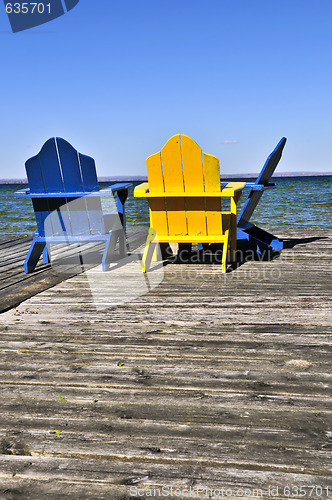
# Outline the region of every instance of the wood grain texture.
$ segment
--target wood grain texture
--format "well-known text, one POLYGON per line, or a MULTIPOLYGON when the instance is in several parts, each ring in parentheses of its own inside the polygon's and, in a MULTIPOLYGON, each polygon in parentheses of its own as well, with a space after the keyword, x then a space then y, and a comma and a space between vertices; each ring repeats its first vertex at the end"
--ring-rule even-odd
MULTIPOLYGON (((220 264, 197 262, 193 253, 191 263, 166 264, 162 282, 149 292, 113 307, 107 305, 107 286, 102 285, 98 296, 92 294, 87 277, 82 273, 40 293, 0 316, 0 376, 1 380, 0 457, 0 498, 8 500, 20 498, 109 499, 151 498, 153 487, 228 489, 228 498, 237 498, 239 489, 247 489, 247 498, 272 498, 268 488, 279 488, 273 498, 286 499, 289 485, 308 488, 306 498, 327 498, 332 495, 331 458, 332 441, 330 269, 332 234, 317 230, 301 231, 301 239, 296 232, 284 231, 286 249, 275 260, 246 262, 227 275, 220 274, 220 264), (310 489, 314 484, 325 488, 322 495, 310 489)), ((0 249, 9 261, 1 261, 4 276, 15 276, 15 258, 21 267, 25 253, 21 239, 1 239, 0 249)), ((202 490, 196 498, 207 498, 202 490)), ((283 236, 281 228, 275 232, 283 236)))
MULTIPOLYGON (((182 134, 181 139, 182 166, 185 192, 196 193, 201 194, 204 190, 204 182, 202 160, 202 149, 198 146, 196 142, 186 135, 182 134)), ((206 222, 205 199, 200 196, 195 198, 186 198, 185 201, 186 216, 187 222, 187 233, 190 235, 207 235, 206 222)))
POLYGON ((146 161, 147 169, 148 176, 149 180, 148 186, 151 193, 156 192, 163 192, 165 188, 164 187, 163 171, 162 168, 161 151, 148 157, 146 161))

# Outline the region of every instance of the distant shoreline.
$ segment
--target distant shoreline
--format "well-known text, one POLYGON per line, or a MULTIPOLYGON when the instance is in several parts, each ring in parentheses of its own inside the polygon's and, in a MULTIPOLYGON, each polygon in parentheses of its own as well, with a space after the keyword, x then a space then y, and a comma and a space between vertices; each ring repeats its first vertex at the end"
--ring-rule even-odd
MULTIPOLYGON (((283 173, 279 173, 272 178, 278 178, 313 177, 332 176, 332 172, 287 172, 283 173)), ((138 181, 147 181, 147 176, 110 176, 108 177, 99 177, 98 180, 100 182, 114 182, 125 181, 129 182, 138 181)), ((251 173, 247 174, 223 174, 219 177, 222 179, 235 179, 239 178, 244 179, 248 179, 257 178, 258 173, 251 173)), ((0 185, 19 184, 28 184, 27 179, 0 179, 0 185)))

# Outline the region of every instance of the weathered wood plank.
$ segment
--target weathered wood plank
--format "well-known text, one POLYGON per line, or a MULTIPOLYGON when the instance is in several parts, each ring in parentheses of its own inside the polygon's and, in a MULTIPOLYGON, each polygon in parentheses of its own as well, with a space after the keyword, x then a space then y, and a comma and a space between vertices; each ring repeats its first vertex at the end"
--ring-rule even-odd
MULTIPOLYGON (((62 498, 87 498, 125 500, 132 498, 141 498, 145 499, 153 497, 153 488, 160 488, 164 485, 172 486, 174 491, 179 488, 183 490, 191 487, 194 495, 194 487, 202 490, 194 498, 206 498, 210 490, 219 490, 224 489, 224 495, 232 499, 239 497, 238 490, 248 488, 246 498, 268 498, 274 492, 274 498, 281 499, 288 498, 286 486, 293 485, 301 485, 309 490, 313 483, 313 477, 309 474, 284 473, 268 471, 266 472, 235 469, 231 467, 222 469, 214 468, 194 467, 178 464, 147 464, 143 465, 124 461, 102 460, 97 462, 93 460, 86 460, 82 470, 82 461, 78 459, 49 457, 38 458, 34 457, 4 457, 2 461, 6 476, 1 481, 9 499, 21 496, 29 499, 42 498, 42 494, 57 495, 60 486, 62 498), (130 494, 136 491, 137 486, 140 490, 140 496, 130 494), (144 489, 151 491, 144 494, 144 489)), ((315 476, 314 484, 321 485, 325 490, 330 488, 330 484, 324 476, 315 476)), ((186 498, 178 493, 177 498, 186 498)))
POLYGON ((224 441, 223 436, 219 435, 214 443, 204 439, 204 435, 200 435, 195 439, 184 439, 168 437, 151 436, 145 439, 128 440, 128 435, 122 437, 128 442, 124 451, 123 441, 115 439, 111 435, 108 439, 85 432, 81 432, 73 434, 66 430, 55 436, 49 432, 36 432, 30 431, 28 435, 23 435, 2 441, 7 444, 5 450, 22 455, 58 457, 105 460, 121 460, 143 464, 173 464, 217 468, 233 468, 267 471, 274 469, 287 473, 291 472, 300 474, 304 467, 313 474, 332 476, 331 465, 331 455, 328 451, 316 449, 296 449, 288 442, 275 443, 271 445, 265 438, 254 443, 246 440, 245 433, 240 437, 240 443, 236 441, 239 436, 233 435, 233 439, 224 441))
MULTIPOLYGON (((85 430, 90 428, 90 422, 87 428, 87 421, 91 422, 91 433, 98 427, 105 440, 115 425, 113 437, 116 437, 117 422, 124 422, 126 426, 132 425, 136 430, 129 426, 127 436, 141 436, 141 427, 153 422, 159 429, 160 435, 167 433, 173 436, 173 430, 176 426, 183 435, 205 434, 206 426, 216 427, 216 432, 226 426, 241 427, 247 432, 252 429, 259 429, 263 432, 273 434, 277 432, 284 433, 289 431, 294 432, 295 437, 299 432, 310 442, 309 436, 316 437, 314 448, 331 449, 331 432, 329 428, 331 420, 331 413, 319 408, 310 411, 306 408, 293 408, 292 404, 279 408, 278 400, 275 401, 275 408, 266 408, 261 404, 262 398, 256 398, 256 404, 249 407, 227 405, 227 402, 207 408, 201 398, 197 397, 196 404, 186 405, 176 404, 166 401, 163 406, 158 403, 143 404, 133 401, 129 403, 103 399, 67 400, 65 405, 61 403, 56 387, 51 399, 40 398, 39 400, 24 398, 20 401, 16 399, 7 399, 3 406, 3 413, 5 421, 12 421, 8 431, 18 425, 21 433, 32 426, 39 427, 39 422, 47 417, 52 422, 57 422, 60 430, 64 430, 75 421, 84 421, 85 430)), ((288 446, 297 446, 296 437, 294 441, 289 441, 288 446)))

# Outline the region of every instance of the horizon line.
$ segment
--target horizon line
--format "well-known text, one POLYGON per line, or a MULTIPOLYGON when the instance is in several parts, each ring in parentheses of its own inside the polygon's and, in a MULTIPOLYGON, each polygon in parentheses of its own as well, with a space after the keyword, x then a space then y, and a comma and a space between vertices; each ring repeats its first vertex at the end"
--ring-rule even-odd
MULTIPOLYGON (((125 176, 98 176, 98 182, 128 181, 147 181, 148 179, 146 175, 129 175, 125 176)), ((281 172, 277 174, 272 176, 273 178, 282 177, 309 177, 332 176, 332 172, 310 172, 301 171, 297 172, 281 172)), ((245 178, 256 178, 258 175, 258 173, 249 173, 245 174, 244 173, 240 174, 221 174, 220 177, 222 179, 245 178)), ((18 183, 28 184, 27 178, 8 178, 6 179, 0 179, 0 184, 20 184, 18 183)))

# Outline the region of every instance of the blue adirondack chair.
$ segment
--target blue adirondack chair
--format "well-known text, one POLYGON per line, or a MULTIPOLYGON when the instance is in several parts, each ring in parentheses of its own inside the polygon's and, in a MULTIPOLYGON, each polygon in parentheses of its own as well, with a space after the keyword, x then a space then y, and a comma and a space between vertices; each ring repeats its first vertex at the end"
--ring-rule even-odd
POLYGON ((266 189, 274 188, 276 184, 269 182, 279 162, 287 139, 284 136, 279 142, 274 150, 268 157, 257 179, 254 183, 246 183, 246 187, 251 187, 251 190, 247 199, 238 217, 237 228, 237 240, 247 240, 255 244, 259 253, 264 248, 269 247, 275 250, 283 248, 283 241, 266 231, 251 223, 249 221, 262 195, 266 189))
POLYGON ((67 243, 104 242, 105 246, 102 259, 102 270, 106 271, 107 263, 118 241, 121 255, 125 253, 125 219, 124 206, 131 183, 118 183, 99 191, 95 163, 93 158, 80 154, 66 141, 60 138, 51 138, 43 146, 39 154, 29 159, 25 164, 29 187, 15 192, 15 198, 31 198, 33 206, 38 230, 35 235, 24 263, 24 269, 26 273, 33 272, 42 253, 45 264, 49 262, 48 244, 67 243), (103 214, 100 196, 113 196, 115 192, 117 196, 118 214, 103 214))

